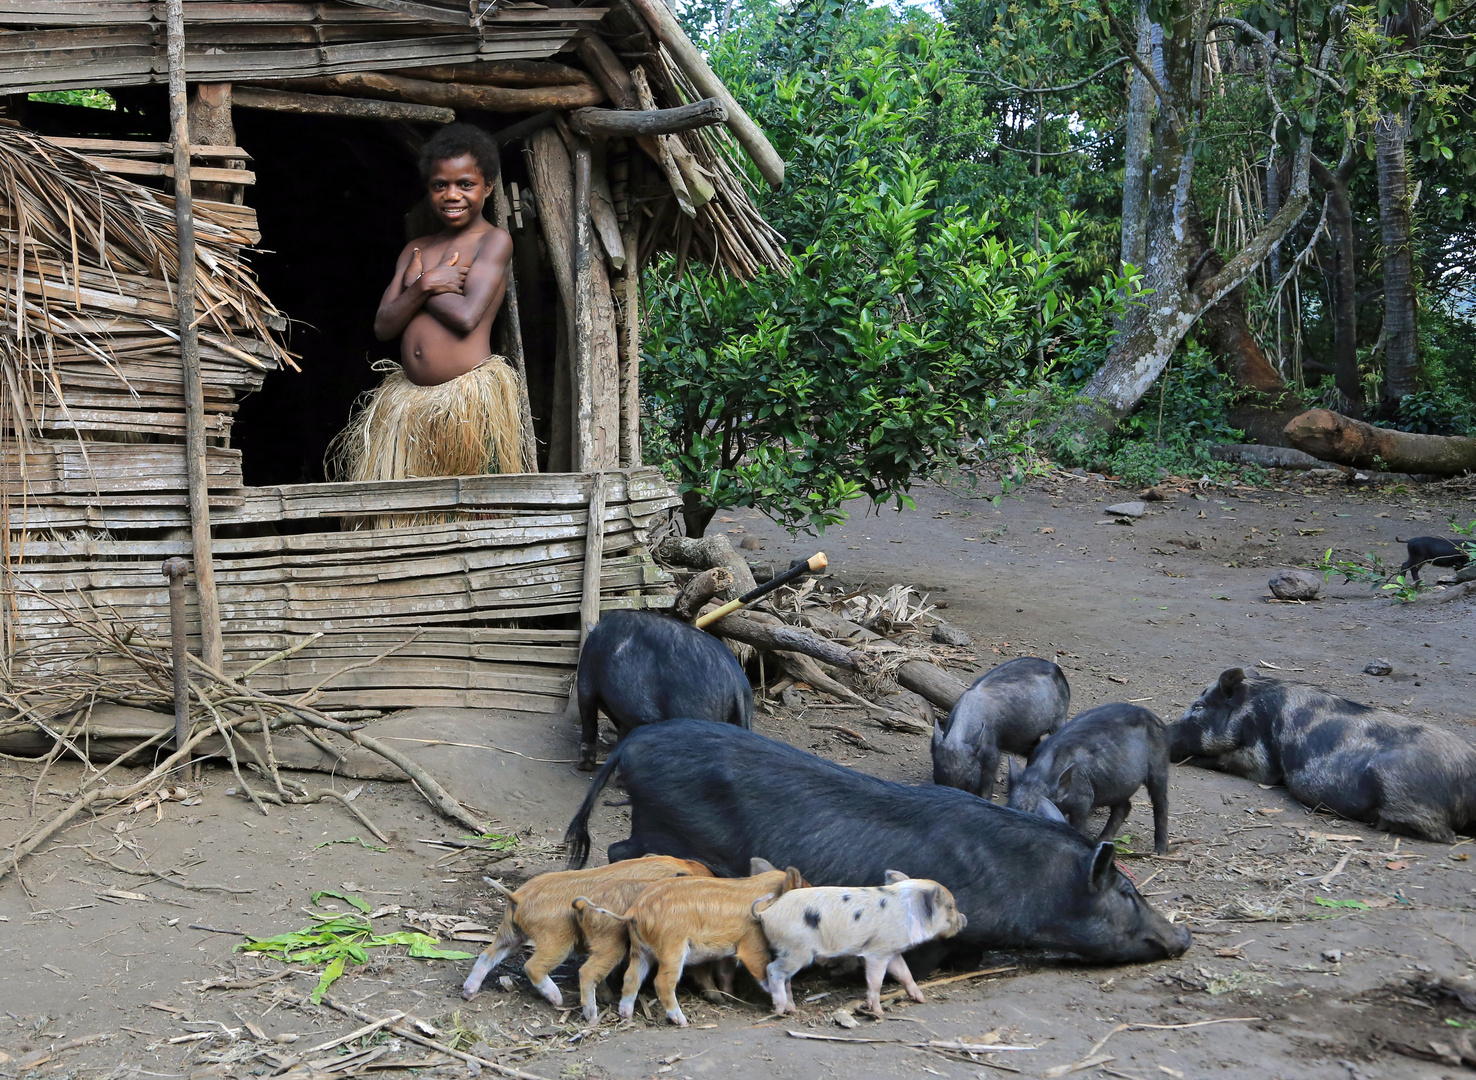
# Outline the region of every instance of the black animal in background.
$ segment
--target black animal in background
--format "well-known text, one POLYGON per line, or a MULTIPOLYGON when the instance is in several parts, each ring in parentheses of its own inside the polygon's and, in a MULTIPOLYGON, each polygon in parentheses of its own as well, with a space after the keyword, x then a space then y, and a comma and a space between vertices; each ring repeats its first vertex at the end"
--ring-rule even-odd
POLYGON ((1069 826, 1009 809, 949 787, 905 785, 873 777, 759 735, 727 725, 674 721, 634 732, 611 753, 565 835, 571 869, 583 866, 590 852, 589 817, 601 790, 614 779, 624 787, 630 798, 631 836, 608 849, 611 862, 652 853, 699 858, 718 875, 741 876, 754 856, 801 868, 813 885, 864 886, 883 884, 887 870, 936 881, 951 891, 968 925, 957 937, 911 951, 907 961, 916 975, 956 947, 1043 949, 1104 962, 1141 962, 1181 955, 1191 944, 1190 934, 1155 911, 1116 868, 1112 843, 1093 845, 1069 826))
POLYGON ((600 710, 612 720, 622 740, 638 726, 681 718, 714 721, 751 729, 754 707, 753 691, 739 663, 721 639, 668 615, 647 611, 619 610, 605 614, 586 639, 579 659, 576 684, 581 730, 579 769, 595 769, 600 710))
POLYGON ((1284 783, 1290 795, 1309 807, 1324 807, 1342 817, 1432 841, 1449 843, 1476 820, 1476 748, 1453 734, 1304 685, 1250 675, 1239 667, 1225 670, 1170 728, 1170 757, 1236 774, 1263 784, 1284 783))
POLYGON ((1443 537, 1421 536, 1404 541, 1396 537, 1396 542, 1406 543, 1408 558, 1400 568, 1401 573, 1408 573, 1414 583, 1418 583, 1420 570, 1427 565, 1460 570, 1470 562, 1469 556, 1463 548, 1443 537))
POLYGON ((1168 843, 1168 782, 1169 762, 1167 729, 1154 713, 1135 704, 1113 703, 1082 712, 1043 742, 1023 771, 1010 770, 1008 806, 1028 812, 1061 818, 1077 829, 1085 831, 1091 810, 1103 805, 1112 810, 1096 842, 1114 839, 1131 809, 1131 796, 1146 785, 1153 807, 1155 853, 1166 854, 1168 843))
POLYGON ((1027 757, 1041 738, 1060 728, 1069 714, 1070 688, 1059 665, 1037 657, 1021 657, 1005 662, 978 678, 952 707, 945 724, 935 721, 931 747, 934 784, 957 788, 988 799, 993 795, 1002 751, 1027 757))

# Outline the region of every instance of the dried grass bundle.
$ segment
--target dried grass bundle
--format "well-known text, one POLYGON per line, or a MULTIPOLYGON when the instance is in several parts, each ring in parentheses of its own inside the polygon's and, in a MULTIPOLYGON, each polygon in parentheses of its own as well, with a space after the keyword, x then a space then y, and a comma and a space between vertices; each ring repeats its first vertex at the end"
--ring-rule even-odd
MULTIPOLYGON (((410 381, 398 363, 387 360, 375 364, 375 370, 388 372, 383 382, 361 398, 348 425, 333 439, 325 457, 325 469, 330 478, 351 481, 383 481, 419 477, 470 476, 521 471, 520 393, 515 374, 503 358, 494 356, 463 376, 435 386, 420 386, 410 381)), ((389 518, 377 528, 440 523, 421 518, 389 518)))

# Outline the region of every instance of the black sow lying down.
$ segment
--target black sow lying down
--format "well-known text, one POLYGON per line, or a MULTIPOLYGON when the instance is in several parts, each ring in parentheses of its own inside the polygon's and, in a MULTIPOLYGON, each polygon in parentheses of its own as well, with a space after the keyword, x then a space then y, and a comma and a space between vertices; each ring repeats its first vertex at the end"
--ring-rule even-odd
POLYGON ((1345 818, 1439 842, 1449 842, 1476 817, 1476 750, 1455 735, 1306 686, 1247 674, 1236 668, 1226 670, 1190 707, 1172 730, 1170 753, 1174 760, 1188 759, 1265 784, 1284 783, 1291 795, 1310 807, 1324 807, 1345 818))
POLYGON ((942 947, 1032 948, 1066 952, 1094 961, 1148 961, 1182 954, 1190 945, 1190 934, 1154 912, 1116 867, 1111 843, 1094 846, 1069 826, 1004 808, 952 788, 904 785, 871 777, 753 733, 709 723, 676 721, 632 733, 610 756, 567 832, 571 868, 584 865, 589 853, 588 817, 599 793, 613 777, 630 795, 632 837, 609 847, 611 862, 655 852, 700 858, 719 875, 743 875, 754 855, 799 867, 814 886, 881 885, 888 869, 938 881, 952 892, 968 928, 942 947))
POLYGON ((1067 719, 1071 693, 1064 674, 1057 664, 1037 657, 1019 657, 999 665, 976 680, 954 705, 945 724, 935 723, 931 747, 934 783, 990 798, 995 788, 1000 757, 1005 751, 1027 757, 1041 738, 1057 730, 1067 719))
POLYGON ((577 675, 577 700, 582 725, 579 768, 594 769, 600 710, 613 721, 622 739, 635 727, 680 717, 730 723, 746 729, 751 728, 754 705, 751 687, 735 657, 718 638, 672 617, 652 612, 616 611, 605 616, 589 634, 580 656, 577 675))

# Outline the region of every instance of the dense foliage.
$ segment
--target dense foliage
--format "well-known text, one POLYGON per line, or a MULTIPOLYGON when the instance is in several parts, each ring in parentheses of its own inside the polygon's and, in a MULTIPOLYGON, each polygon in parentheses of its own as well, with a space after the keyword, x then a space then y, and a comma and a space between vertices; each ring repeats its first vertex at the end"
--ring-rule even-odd
MULTIPOLYGON (((1309 150, 1318 170, 1304 210, 1235 294, 1251 337, 1300 402, 1367 411, 1377 422, 1441 434, 1476 432, 1476 297, 1470 260, 1476 150, 1471 105, 1476 5, 1454 1, 1351 7, 1302 0, 1208 7, 1196 0, 990 0, 948 0, 940 16, 915 8, 868 7, 854 0, 695 0, 681 16, 789 163, 785 190, 760 194, 761 210, 790 238, 795 270, 742 283, 690 270, 680 280, 657 268, 647 348, 651 441, 679 471, 690 531, 700 532, 718 506, 751 505, 792 526, 819 528, 842 518, 851 499, 906 504, 909 485, 978 452, 1017 455, 1043 423, 1043 408, 1061 406, 1101 366, 1140 280, 1120 255, 1130 89, 1138 74, 1126 54, 1142 17, 1177 25, 1200 9, 1214 17, 1190 126, 1193 210, 1223 261, 1247 244, 1287 197, 1299 151, 1309 150), (1411 212, 1406 238, 1418 302, 1418 384, 1389 397, 1383 287, 1387 253, 1380 221, 1397 204, 1411 212), (1403 194, 1381 188, 1375 133, 1401 123, 1409 173, 1403 194), (1337 312, 1335 263, 1345 252, 1356 302, 1337 312), (1333 386, 1337 354, 1353 358, 1355 399, 1333 386), (1342 184, 1348 223, 1338 217, 1330 183, 1342 184)), ((1147 483, 1166 471, 1213 471, 1205 444, 1240 437, 1232 418, 1246 393, 1214 333, 1194 327, 1136 409, 1110 433, 1052 442, 1051 454, 1147 483)))

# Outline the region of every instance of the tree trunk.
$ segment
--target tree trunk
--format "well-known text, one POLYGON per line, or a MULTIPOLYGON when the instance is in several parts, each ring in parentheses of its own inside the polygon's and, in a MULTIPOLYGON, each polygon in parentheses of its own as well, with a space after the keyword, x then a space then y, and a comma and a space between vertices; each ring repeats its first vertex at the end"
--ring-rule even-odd
POLYGON ((1406 153, 1407 125, 1400 114, 1385 114, 1374 124, 1381 227, 1386 372, 1383 393, 1387 408, 1418 389, 1419 365, 1412 250, 1412 229, 1406 153))
MULTIPOLYGON (((1266 356, 1250 329, 1247 321, 1244 286, 1242 282, 1202 316, 1212 352, 1223 361, 1238 387, 1264 395, 1280 397, 1288 388, 1284 379, 1266 356)), ((1197 270, 1191 285, 1222 272, 1224 264, 1197 209, 1190 207, 1190 235, 1195 247, 1191 250, 1197 270)))
MULTIPOLYGON (((1314 159, 1313 173, 1326 191, 1328 202, 1327 223, 1333 255, 1330 277, 1330 309, 1333 326, 1333 368, 1335 384, 1341 398, 1342 411, 1356 419, 1362 416, 1363 394, 1358 365, 1355 243, 1353 218, 1344 165, 1333 171, 1314 159)), ((1357 155, 1349 154, 1345 159, 1348 173, 1357 155)))
POLYGON ((1312 410, 1293 419, 1286 427, 1286 433, 1293 446, 1322 459, 1359 467, 1378 467, 1393 471, 1453 476, 1476 468, 1476 439, 1417 434, 1376 427, 1327 410, 1312 410))
MULTIPOLYGON (((1144 76, 1129 64, 1127 68, 1129 84, 1126 126, 1125 174, 1122 207, 1121 264, 1142 268, 1145 260, 1146 246, 1145 226, 1148 203, 1148 177, 1151 164, 1151 149, 1150 140, 1155 101, 1153 89, 1144 76)), ((1151 56, 1153 25, 1147 16, 1147 5, 1145 0, 1139 4, 1137 20, 1137 39, 1140 54, 1151 56)))

